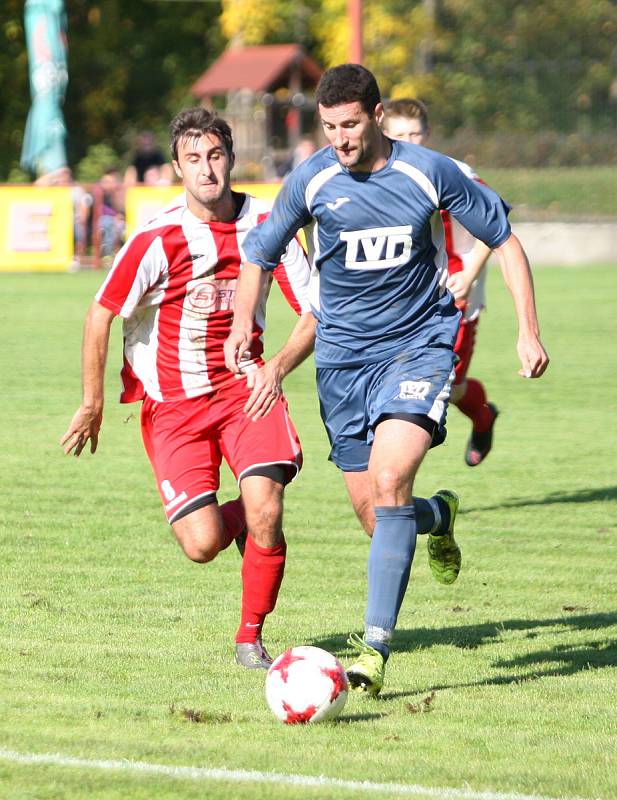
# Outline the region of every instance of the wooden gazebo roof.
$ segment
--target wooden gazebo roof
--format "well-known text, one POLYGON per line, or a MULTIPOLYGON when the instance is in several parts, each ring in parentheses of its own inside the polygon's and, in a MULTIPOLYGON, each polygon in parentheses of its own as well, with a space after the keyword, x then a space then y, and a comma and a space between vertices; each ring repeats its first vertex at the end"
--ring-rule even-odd
POLYGON ((201 99, 244 89, 256 92, 273 90, 296 83, 299 88, 310 88, 315 87, 323 71, 316 62, 307 55, 299 45, 292 44, 234 47, 226 50, 197 80, 190 89, 194 97, 201 99))

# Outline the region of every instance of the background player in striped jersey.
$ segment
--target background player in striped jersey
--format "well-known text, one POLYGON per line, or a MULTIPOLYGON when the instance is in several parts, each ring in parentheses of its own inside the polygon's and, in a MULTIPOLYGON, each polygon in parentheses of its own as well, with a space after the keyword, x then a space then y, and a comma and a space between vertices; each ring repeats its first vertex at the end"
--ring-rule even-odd
POLYGON ((238 289, 233 327, 225 349, 228 366, 239 371, 239 359, 250 338, 252 310, 259 296, 262 272, 274 269, 280 254, 299 227, 312 225, 311 303, 318 320, 315 353, 321 413, 332 445, 330 457, 341 470, 356 513, 372 536, 368 561, 368 592, 363 639, 353 634, 348 641, 360 654, 347 673, 353 688, 375 694, 381 689, 391 640, 408 583, 418 531, 429 531, 429 561, 435 577, 448 584, 457 578, 461 553, 452 536, 457 495, 444 489, 431 502, 411 497, 414 478, 429 447, 443 442, 445 417, 454 363, 453 347, 460 316, 451 293, 446 290, 447 268, 440 208, 448 209, 473 235, 497 252, 514 299, 519 325, 517 347, 522 375, 531 378, 542 376, 549 360, 540 341, 532 279, 527 259, 507 220, 508 207, 500 197, 480 183, 467 179, 452 160, 434 151, 390 139, 381 132, 383 107, 375 77, 360 65, 346 64, 325 71, 317 90, 318 111, 329 146, 317 152, 287 176, 267 221, 250 232, 245 243, 247 258, 238 289))
POLYGON ((241 358, 240 379, 225 368, 223 344, 230 330, 236 286, 244 256, 243 244, 246 233, 268 214, 268 205, 230 188, 230 173, 234 162, 232 134, 227 122, 198 107, 181 112, 171 123, 171 146, 174 168, 186 192, 133 235, 122 248, 86 316, 83 347, 83 400, 61 440, 65 453, 79 456, 89 441, 92 454, 96 450, 103 413, 103 384, 111 322, 117 314, 124 319, 123 402, 142 401, 141 421, 144 444, 155 475, 167 517, 185 554, 193 561, 207 563, 236 539, 242 552, 242 617, 236 636, 236 662, 248 668, 267 668, 271 662, 261 637, 265 616, 274 609, 284 571, 286 545, 282 529, 283 490, 301 468, 301 448, 280 389, 281 379, 313 350, 314 324, 307 297, 307 265, 302 247, 292 238, 273 274, 299 318, 287 345, 266 363, 262 361, 265 305, 272 278, 264 275, 249 338, 241 358), (241 498, 218 506, 219 467, 224 456, 240 486, 241 498))
MULTIPOLYGON (((479 316, 485 305, 485 265, 491 251, 483 242, 474 238, 445 208, 441 213, 444 228, 449 277, 446 285, 453 295, 462 314, 454 349, 459 359, 455 367, 455 379, 449 400, 472 421, 472 432, 466 448, 465 461, 470 466, 478 466, 490 451, 492 446, 494 424, 498 414, 496 407, 488 401, 483 384, 476 379, 466 377, 473 354, 479 316)), ((405 98, 391 101, 386 105, 383 130, 391 138, 423 146, 430 135, 427 109, 420 100, 405 98)), ((471 167, 463 162, 455 161, 461 169, 471 179, 480 180, 471 167)))

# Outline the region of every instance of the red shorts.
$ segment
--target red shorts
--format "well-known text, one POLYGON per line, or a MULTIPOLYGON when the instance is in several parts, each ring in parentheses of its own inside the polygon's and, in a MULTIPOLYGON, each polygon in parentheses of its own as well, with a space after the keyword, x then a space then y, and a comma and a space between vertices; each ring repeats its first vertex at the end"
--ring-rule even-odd
POLYGON ((288 466, 291 480, 301 468, 302 457, 299 439, 289 416, 286 400, 282 396, 265 418, 253 421, 242 411, 249 395, 245 381, 235 381, 219 391, 180 401, 157 402, 148 397, 143 402, 141 415, 142 433, 145 448, 152 466, 168 520, 172 521, 186 506, 215 493, 220 486, 220 467, 223 457, 239 482, 250 467, 275 464, 288 466))
POLYGON ((476 330, 479 319, 477 318, 473 320, 461 320, 453 350, 459 359, 455 366, 455 376, 454 385, 459 385, 466 380, 468 370, 474 350, 476 330))

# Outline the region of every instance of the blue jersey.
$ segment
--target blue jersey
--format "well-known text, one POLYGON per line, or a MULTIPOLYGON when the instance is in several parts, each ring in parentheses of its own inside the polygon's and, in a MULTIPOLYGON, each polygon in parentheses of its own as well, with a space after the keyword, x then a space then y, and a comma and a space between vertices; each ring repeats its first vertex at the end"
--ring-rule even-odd
POLYGON ((352 173, 339 163, 331 146, 320 150, 288 175, 268 219, 249 233, 243 243, 247 259, 266 270, 275 269, 282 251, 298 229, 313 224, 308 236, 312 264, 311 304, 318 321, 315 354, 317 366, 338 367, 374 362, 429 345, 452 346, 460 316, 445 285, 447 278, 445 239, 439 209, 447 209, 471 233, 492 248, 503 244, 510 234, 507 205, 494 191, 466 177, 453 160, 439 153, 417 145, 392 140, 392 152, 384 168, 371 173, 352 173))

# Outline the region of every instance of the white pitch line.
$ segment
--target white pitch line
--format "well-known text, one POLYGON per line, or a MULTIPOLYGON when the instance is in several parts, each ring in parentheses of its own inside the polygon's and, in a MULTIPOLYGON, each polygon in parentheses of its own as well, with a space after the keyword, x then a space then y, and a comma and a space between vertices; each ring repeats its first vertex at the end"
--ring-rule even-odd
POLYGON ((544 796, 450 788, 429 787, 411 784, 379 783, 364 781, 353 781, 321 776, 213 768, 175 766, 127 760, 112 760, 84 759, 56 754, 21 753, 0 748, 0 759, 16 763, 130 772, 146 775, 163 775, 171 778, 210 781, 249 782, 304 787, 327 787, 352 791, 375 792, 388 794, 431 797, 443 800, 580 800, 582 798, 554 798, 544 796))

